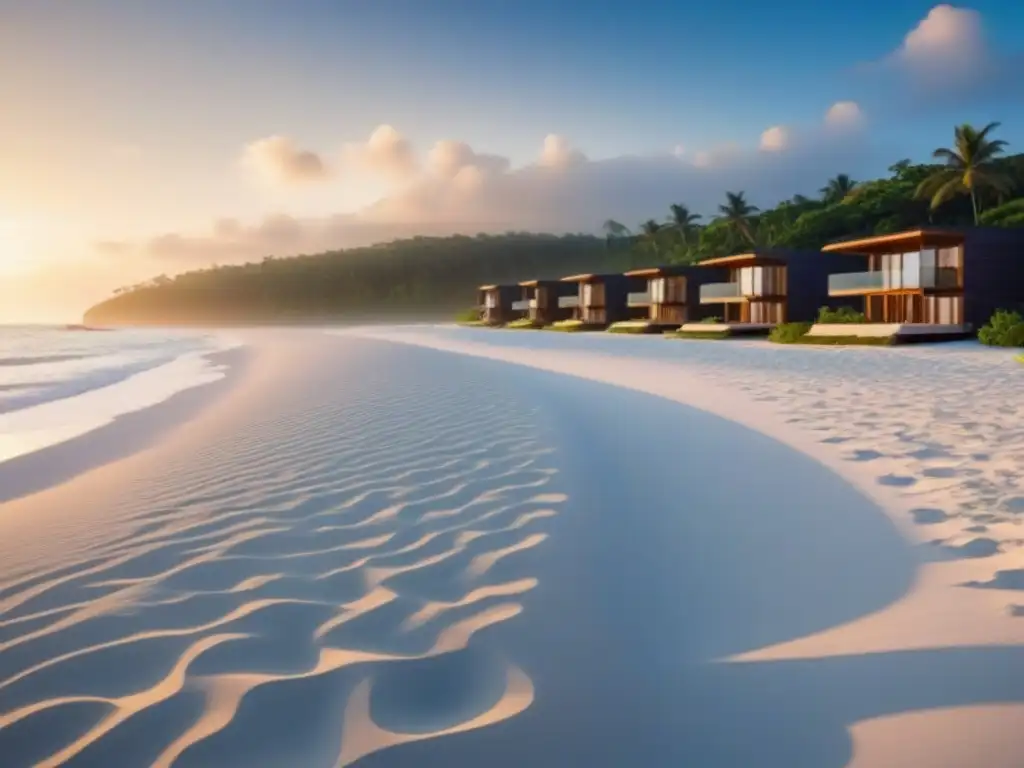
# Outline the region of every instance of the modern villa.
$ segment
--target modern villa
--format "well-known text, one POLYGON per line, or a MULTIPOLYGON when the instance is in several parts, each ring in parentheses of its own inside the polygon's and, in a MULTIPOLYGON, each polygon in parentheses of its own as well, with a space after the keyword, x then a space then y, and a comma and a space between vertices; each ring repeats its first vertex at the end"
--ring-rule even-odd
POLYGON ((628 295, 632 287, 642 287, 642 281, 628 277, 623 274, 580 274, 562 278, 561 282, 576 285, 576 293, 558 298, 558 307, 570 310, 572 319, 577 321, 587 328, 596 330, 629 318, 628 295))
POLYGON ((855 325, 814 325, 808 336, 872 336, 911 340, 928 340, 963 337, 985 324, 997 309, 1024 309, 1024 230, 1009 228, 979 228, 959 229, 922 228, 909 231, 833 243, 822 249, 829 256, 856 254, 861 260, 860 271, 831 275, 827 282, 830 297, 854 298, 869 322, 855 325))
POLYGON ((728 270, 692 265, 670 265, 632 270, 625 273, 626 277, 646 280, 646 291, 630 292, 626 298, 630 310, 639 310, 633 318, 640 323, 646 322, 647 330, 654 332, 676 329, 687 322, 695 322, 707 315, 706 306, 700 303, 700 287, 705 283, 726 280, 729 275, 728 270))
POLYGON ((512 303, 511 308, 517 319, 528 319, 535 325, 540 327, 571 318, 573 311, 570 306, 561 306, 559 300, 566 297, 576 297, 579 292, 576 285, 558 280, 529 280, 519 283, 521 293, 520 298, 512 303))
POLYGON ((717 331, 751 334, 767 333, 777 324, 796 321, 813 322, 821 306, 837 307, 854 305, 851 300, 841 297, 830 297, 828 291, 829 275, 850 272, 863 266, 856 256, 845 253, 822 254, 818 251, 778 249, 760 249, 749 253, 709 259, 699 263, 700 268, 728 269, 728 279, 723 282, 705 282, 699 289, 700 304, 716 307, 709 314, 720 318, 721 324, 695 323, 689 322, 681 327, 683 331, 717 331))
POLYGON ((515 284, 502 284, 500 285, 483 285, 478 288, 478 303, 481 321, 489 325, 501 325, 513 319, 512 312, 512 305, 519 293, 519 287, 515 284))

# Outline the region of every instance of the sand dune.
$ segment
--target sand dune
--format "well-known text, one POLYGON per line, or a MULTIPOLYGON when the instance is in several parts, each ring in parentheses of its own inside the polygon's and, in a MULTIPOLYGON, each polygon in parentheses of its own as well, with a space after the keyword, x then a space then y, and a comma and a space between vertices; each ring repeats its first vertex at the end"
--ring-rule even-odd
POLYGON ((944 766, 957 754, 989 768, 1017 766, 1024 738, 993 725, 1013 723, 1024 695, 1019 551, 1014 501, 1020 494, 1020 412, 999 359, 963 352, 936 359, 919 350, 879 367, 868 355, 723 344, 392 329, 373 333, 413 344, 303 332, 253 335, 253 368, 238 392, 145 455, 115 464, 7 508, 1 520, 0 577, 0 751, 4 766, 488 766, 757 765, 797 768, 905 764, 944 766), (987 404, 971 411, 967 399, 985 391, 987 404))
MULTIPOLYGON (((1019 514, 1024 500, 1024 373, 1009 355, 968 345, 891 350, 782 348, 764 343, 710 343, 599 337, 529 336, 434 328, 359 331, 364 335, 514 363, 628 387, 695 406, 754 428, 796 448, 848 479, 885 510, 915 549, 916 575, 913 586, 889 605, 819 631, 722 657, 740 666, 781 660, 838 659, 903 651, 1000 645, 1019 649, 1024 641, 1024 624, 1014 596, 1024 543, 1019 514)), ((904 764, 898 754, 878 746, 890 715, 879 715, 870 727, 854 727, 858 745, 874 762, 854 761, 858 765, 904 764)), ((979 749, 977 765, 1017 765, 1024 750, 1024 740, 1010 738, 1015 749, 979 749)), ((967 755, 983 730, 966 726, 990 710, 970 708, 958 735, 967 755)), ((914 765, 950 765, 941 748, 914 751, 914 765)), ((902 723, 922 722, 907 714, 897 718, 902 723)), ((993 698, 967 702, 1001 701, 1004 694, 992 693, 993 698)), ((956 723, 954 713, 942 722, 956 723)))
POLYGON ((530 412, 508 396, 443 376, 418 376, 400 362, 375 375, 372 354, 357 365, 337 365, 276 411, 254 420, 251 429, 216 440, 143 480, 138 499, 115 499, 131 506, 107 537, 71 563, 50 562, 3 582, 0 592, 0 750, 4 765, 340 765, 392 744, 480 727, 518 713, 533 696, 529 677, 494 652, 473 651, 506 676, 505 691, 477 712, 460 708, 456 722, 410 735, 375 726, 366 705, 378 667, 451 657, 465 651, 477 632, 520 616, 520 600, 538 585, 538 577, 516 553, 544 541, 545 529, 566 499, 530 412), (272 689, 291 689, 323 680, 337 691, 337 743, 293 760, 252 735, 253 718, 281 717, 272 689))

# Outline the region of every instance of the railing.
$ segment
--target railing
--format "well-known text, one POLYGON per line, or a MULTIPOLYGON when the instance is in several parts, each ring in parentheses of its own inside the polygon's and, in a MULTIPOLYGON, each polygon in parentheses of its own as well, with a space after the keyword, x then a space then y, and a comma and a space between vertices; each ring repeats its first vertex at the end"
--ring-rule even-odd
POLYGON ((835 274, 828 276, 828 289, 830 294, 842 292, 865 292, 883 290, 889 287, 889 273, 882 271, 873 271, 869 272, 859 272, 835 274))
POLYGON ((959 284, 958 270, 953 267, 921 267, 918 271, 907 274, 900 272, 895 273, 883 270, 829 275, 828 285, 829 293, 866 293, 905 289, 956 289, 959 284))
POLYGON ((558 306, 561 308, 575 308, 579 306, 579 297, 578 296, 563 296, 558 298, 558 306))
POLYGON ((652 301, 651 292, 631 292, 627 294, 627 306, 634 307, 649 306, 652 301))
POLYGON ((531 300, 525 299, 512 302, 511 309, 514 311, 525 311, 531 308, 531 300))
POLYGON ((700 298, 701 302, 710 302, 741 297, 740 284, 737 282, 728 282, 726 283, 708 283, 700 286, 700 298))

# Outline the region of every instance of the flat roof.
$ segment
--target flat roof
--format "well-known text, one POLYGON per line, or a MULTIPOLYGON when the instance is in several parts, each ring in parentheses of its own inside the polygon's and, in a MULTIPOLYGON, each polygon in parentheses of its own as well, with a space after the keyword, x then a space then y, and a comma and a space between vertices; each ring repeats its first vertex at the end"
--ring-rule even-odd
POLYGON ((478 290, 484 291, 493 290, 497 289, 500 286, 496 285, 482 285, 478 287, 478 290))
POLYGON ((561 282, 557 279, 535 279, 531 280, 523 281, 517 285, 524 287, 536 287, 542 285, 548 284, 552 285, 561 282))
POLYGON ((619 277, 619 273, 608 273, 604 274, 590 273, 582 273, 561 278, 561 282, 585 282, 610 278, 619 277))
POLYGON ((675 276, 687 273, 691 265, 675 264, 636 269, 625 272, 624 275, 628 277, 675 276))
POLYGON ((787 263, 784 259, 753 253, 745 253, 722 257, 716 257, 698 262, 698 266, 739 266, 762 265, 783 265, 787 263))
POLYGON ((962 231, 952 230, 919 228, 902 232, 835 242, 824 246, 821 250, 825 252, 857 252, 863 250, 873 250, 898 245, 902 243, 910 244, 914 241, 922 241, 940 244, 957 244, 963 242, 966 238, 962 231))

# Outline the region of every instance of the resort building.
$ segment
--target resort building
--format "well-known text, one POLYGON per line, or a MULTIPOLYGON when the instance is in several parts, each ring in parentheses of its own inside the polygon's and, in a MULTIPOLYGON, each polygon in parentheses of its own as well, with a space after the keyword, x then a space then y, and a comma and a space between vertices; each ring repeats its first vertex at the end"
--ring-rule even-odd
POLYGON ((997 309, 1024 309, 1024 230, 1009 228, 974 228, 956 229, 922 228, 915 230, 833 243, 822 249, 829 256, 854 254, 862 260, 859 271, 830 275, 828 282, 829 296, 857 300, 856 308, 865 314, 868 324, 854 327, 814 326, 810 335, 843 335, 935 338, 964 336, 983 326, 997 309))
POLYGON ((632 270, 625 273, 626 277, 646 280, 645 290, 629 292, 627 301, 633 321, 646 322, 651 331, 675 330, 685 323, 698 321, 709 314, 707 306, 700 303, 700 287, 705 283, 725 281, 729 276, 728 270, 694 265, 670 265, 632 270))
MULTIPOLYGON (((853 302, 846 298, 829 296, 828 283, 830 274, 849 272, 863 266, 855 256, 843 253, 825 254, 818 251, 777 249, 760 249, 748 253, 705 260, 699 263, 700 268, 727 269, 728 277, 724 282, 706 282, 699 287, 699 304, 714 307, 710 314, 721 319, 720 329, 735 333, 766 333, 777 324, 787 322, 813 322, 821 307, 851 306, 853 302)), ((715 326, 703 322, 697 330, 712 330, 715 326)))
POLYGON ((559 298, 558 303, 561 308, 571 310, 571 319, 593 329, 603 328, 609 325, 629 318, 628 295, 631 289, 635 287, 643 288, 644 282, 638 279, 632 279, 623 274, 581 274, 562 278, 561 282, 575 285, 576 289, 573 294, 559 298))
POLYGON ((483 285, 478 288, 478 304, 481 321, 490 325, 501 325, 513 319, 512 312, 512 305, 518 296, 519 288, 517 284, 502 284, 500 285, 483 285))
POLYGON ((519 299, 513 302, 511 308, 517 319, 527 319, 539 327, 571 318, 574 313, 570 306, 561 306, 559 300, 568 297, 576 297, 578 293, 577 285, 559 280, 530 280, 519 283, 521 293, 519 299))

